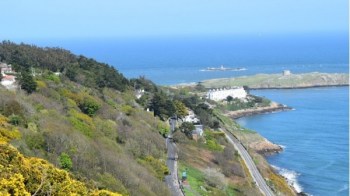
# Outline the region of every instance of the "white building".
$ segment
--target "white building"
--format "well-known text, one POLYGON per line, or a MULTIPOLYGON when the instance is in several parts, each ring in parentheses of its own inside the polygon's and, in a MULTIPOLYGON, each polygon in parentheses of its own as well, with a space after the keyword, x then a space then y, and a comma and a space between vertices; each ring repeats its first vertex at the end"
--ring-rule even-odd
POLYGON ((139 99, 143 96, 145 92, 144 89, 138 89, 135 91, 135 95, 137 99, 139 99))
POLYGON ((289 70, 283 70, 283 74, 282 72, 283 76, 286 76, 291 75, 291 71, 289 70))
POLYGON ((0 76, 2 76, 0 83, 2 85, 6 87, 4 88, 11 89, 15 89, 17 88, 16 81, 16 77, 12 74, 16 74, 15 73, 12 69, 12 66, 5 63, 0 63, 0 76))
POLYGON ((188 112, 188 116, 187 114, 183 119, 184 122, 199 123, 200 121, 196 116, 192 110, 189 110, 188 112))
POLYGON ((230 96, 234 98, 237 98, 242 99, 246 97, 247 95, 247 94, 243 87, 233 87, 226 89, 227 88, 215 89, 209 90, 207 93, 207 98, 211 100, 218 101, 226 99, 229 95, 230 96))

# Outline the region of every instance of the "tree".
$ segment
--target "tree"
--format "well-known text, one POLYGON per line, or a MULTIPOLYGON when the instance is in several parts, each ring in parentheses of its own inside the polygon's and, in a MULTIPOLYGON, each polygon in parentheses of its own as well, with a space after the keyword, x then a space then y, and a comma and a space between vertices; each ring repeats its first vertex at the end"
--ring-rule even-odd
POLYGON ((72 161, 68 154, 64 153, 61 153, 60 157, 59 155, 59 163, 62 169, 64 169, 68 171, 72 168, 73 164, 72 166, 72 161))
POLYGON ((22 71, 20 76, 19 78, 19 82, 21 86, 21 88, 27 92, 27 93, 31 93, 35 91, 37 87, 37 83, 34 80, 30 72, 28 71, 22 71))
POLYGON ((90 116, 93 116, 100 107, 100 105, 96 99, 90 96, 86 95, 83 99, 81 103, 78 105, 82 112, 90 116))
POLYGON ((180 118, 181 118, 187 115, 188 113, 188 112, 185 106, 181 101, 175 100, 174 102, 175 110, 175 114, 180 118))
POLYGON ((227 96, 226 100, 230 103, 231 102, 233 101, 233 97, 231 96, 227 96))
POLYGON ((185 122, 181 124, 180 129, 183 133, 184 132, 186 136, 190 137, 191 135, 193 130, 195 130, 195 126, 191 123, 189 122, 185 122))
POLYGON ((158 93, 155 93, 151 102, 150 108, 153 110, 155 116, 159 116, 162 120, 166 119, 173 115, 175 112, 175 108, 174 103, 170 100, 169 100, 165 94, 161 92, 156 92, 158 93))

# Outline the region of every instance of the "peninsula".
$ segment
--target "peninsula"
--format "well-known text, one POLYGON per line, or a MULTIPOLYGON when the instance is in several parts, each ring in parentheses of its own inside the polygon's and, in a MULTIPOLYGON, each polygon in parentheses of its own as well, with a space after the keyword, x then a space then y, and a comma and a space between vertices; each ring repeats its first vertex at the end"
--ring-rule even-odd
MULTIPOLYGON (((317 72, 297 74, 293 74, 289 72, 284 72, 280 74, 259 74, 251 76, 244 76, 228 78, 222 78, 206 80, 201 81, 200 84, 207 88, 219 88, 233 86, 246 86, 252 89, 282 89, 305 88, 319 87, 336 86, 349 86, 349 74, 345 73, 321 73, 317 72)), ((195 86, 196 84, 192 83, 187 84, 174 85, 178 87, 189 86, 195 86)))

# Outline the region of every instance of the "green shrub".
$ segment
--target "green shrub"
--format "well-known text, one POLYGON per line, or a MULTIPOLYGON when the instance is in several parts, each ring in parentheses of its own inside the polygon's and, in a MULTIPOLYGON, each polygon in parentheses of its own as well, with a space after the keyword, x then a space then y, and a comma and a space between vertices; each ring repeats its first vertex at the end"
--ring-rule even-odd
POLYGON ((64 153, 61 153, 60 157, 59 155, 59 163, 61 168, 67 170, 67 171, 71 170, 71 169, 73 165, 72 161, 68 154, 64 153))
POLYGON ((13 125, 18 125, 22 122, 22 118, 20 116, 16 115, 12 114, 14 115, 9 116, 9 123, 11 123, 13 125))
POLYGON ((124 113, 129 116, 134 112, 134 109, 129 105, 123 105, 121 109, 123 113, 124 113))
POLYGON ((164 176, 169 174, 169 170, 165 163, 165 162, 155 158, 152 156, 146 156, 145 158, 141 159, 139 159, 139 163, 140 163, 145 166, 156 174, 157 178, 162 179, 164 178, 164 176))
POLYGON ((95 125, 91 117, 85 114, 78 112, 74 110, 72 110, 68 113, 70 114, 69 120, 75 129, 76 129, 81 132, 85 135, 89 137, 92 137, 95 129, 95 125))
POLYGON ((90 96, 85 96, 83 99, 78 105, 82 112, 90 116, 91 116, 95 115, 96 111, 100 108, 101 105, 98 103, 96 99, 90 96))

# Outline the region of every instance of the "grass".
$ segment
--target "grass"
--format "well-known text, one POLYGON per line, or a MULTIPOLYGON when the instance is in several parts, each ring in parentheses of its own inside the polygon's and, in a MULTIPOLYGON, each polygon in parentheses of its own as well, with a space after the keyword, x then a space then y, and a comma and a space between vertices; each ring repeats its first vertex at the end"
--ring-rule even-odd
POLYGON ((186 196, 191 195, 208 195, 208 192, 203 191, 200 187, 202 186, 204 187, 206 186, 204 173, 203 173, 199 170, 187 164, 180 163, 179 166, 179 177, 180 179, 182 175, 183 174, 181 173, 187 169, 187 181, 190 186, 190 188, 184 187, 184 191, 186 195, 186 196))
POLYGON ((282 74, 259 74, 252 76, 246 76, 234 78, 227 78, 206 80, 201 83, 207 88, 216 88, 226 86, 241 86, 246 85, 251 88, 268 87, 276 87, 274 88, 283 87, 291 87, 302 86, 306 84, 317 85, 338 84, 336 83, 343 84, 348 84, 349 76, 348 74, 337 74, 315 73, 308 73, 304 74, 294 74, 287 76, 282 76, 282 74))

